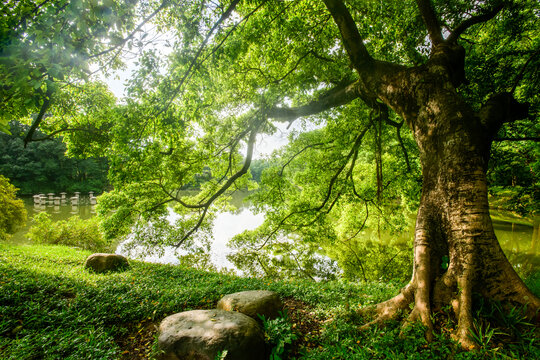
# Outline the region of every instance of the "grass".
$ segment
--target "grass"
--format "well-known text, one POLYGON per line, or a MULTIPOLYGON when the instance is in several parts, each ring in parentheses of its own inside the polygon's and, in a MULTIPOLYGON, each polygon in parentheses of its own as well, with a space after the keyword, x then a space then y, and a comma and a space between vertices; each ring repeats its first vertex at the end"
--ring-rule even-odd
MULTIPOLYGON (((290 356, 305 359, 415 359, 540 358, 537 327, 521 324, 519 314, 515 313, 505 321, 520 331, 520 338, 508 336, 501 338, 486 325, 478 326, 483 333, 474 334, 485 343, 476 352, 459 352, 444 330, 454 326, 449 318, 442 317, 438 323, 445 321, 438 332, 436 343, 426 344, 421 326, 414 326, 399 334, 402 329, 396 322, 383 328, 360 333, 355 326, 361 323, 354 310, 363 305, 378 302, 396 294, 402 284, 394 283, 378 283, 356 284, 340 282, 274 281, 266 279, 244 278, 174 266, 131 261, 131 269, 122 273, 96 274, 84 270, 83 263, 90 252, 63 246, 37 245, 18 246, 0 243, 0 359, 123 359, 151 358, 155 352, 155 327, 165 316, 186 310, 212 308, 223 295, 244 290, 266 289, 278 292, 285 300, 290 326, 283 324, 274 327, 273 342, 280 343, 279 335, 294 340, 290 356), (296 334, 291 337, 291 328, 296 334)), ((538 276, 531 278, 538 290, 538 276)), ((497 313, 491 308, 491 314, 497 313)))

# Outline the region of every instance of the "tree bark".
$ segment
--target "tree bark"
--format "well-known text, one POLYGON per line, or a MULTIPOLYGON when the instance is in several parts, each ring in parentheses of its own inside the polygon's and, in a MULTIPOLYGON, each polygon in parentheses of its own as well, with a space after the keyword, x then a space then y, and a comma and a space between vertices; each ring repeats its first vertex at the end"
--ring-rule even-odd
POLYGON ((414 246, 414 265, 412 279, 399 295, 372 308, 379 315, 371 324, 395 317, 413 305, 407 321, 421 321, 427 328, 426 337, 431 340, 433 327, 431 313, 451 304, 458 323, 454 336, 466 349, 475 346, 468 336, 473 325, 472 303, 474 291, 488 299, 526 306, 530 316, 534 316, 540 307, 540 300, 530 292, 511 266, 501 249, 493 229, 488 205, 486 171, 492 139, 499 128, 505 121, 512 121, 523 115, 524 108, 505 93, 495 96, 476 114, 471 107, 462 100, 453 85, 456 79, 448 69, 453 62, 451 56, 441 60, 436 58, 426 66, 397 72, 393 71, 379 77, 379 98, 403 116, 411 129, 419 149, 423 176, 422 195, 416 223, 414 246), (444 258, 448 258, 448 268, 444 270, 442 266, 444 258))

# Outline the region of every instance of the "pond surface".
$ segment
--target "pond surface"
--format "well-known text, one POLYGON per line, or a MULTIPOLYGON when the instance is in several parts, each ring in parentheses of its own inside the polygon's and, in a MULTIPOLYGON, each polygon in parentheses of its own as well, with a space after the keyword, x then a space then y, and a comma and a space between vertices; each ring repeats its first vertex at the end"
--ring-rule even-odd
MULTIPOLYGON (((512 214, 492 210, 493 223, 497 237, 505 253, 513 265, 518 268, 538 269, 540 265, 540 233, 539 228, 540 218, 521 218, 512 214)), ((240 209, 234 213, 227 212, 216 215, 213 231, 214 240, 211 251, 212 261, 218 268, 223 267, 234 269, 233 265, 225 257, 230 251, 226 244, 235 235, 247 230, 254 229, 264 221, 264 214, 254 214, 242 200, 244 195, 239 194, 231 202, 240 209)), ((69 200, 59 205, 34 205, 33 199, 24 199, 29 218, 26 227, 22 229, 11 238, 11 242, 22 243, 28 242, 25 235, 31 225, 31 220, 34 214, 43 211, 47 211, 54 221, 65 220, 71 216, 76 215, 84 219, 89 218, 95 215, 95 205, 91 205, 88 197, 82 196, 78 205, 71 205, 69 200)), ((174 248, 167 248, 162 256, 140 256, 144 261, 178 264, 174 248)), ((124 247, 120 244, 116 252, 125 255, 124 247)))
POLYGON ((27 243, 28 241, 25 236, 32 224, 32 219, 34 215, 40 212, 45 211, 50 214, 53 221, 67 220, 70 216, 78 216, 83 219, 87 219, 95 215, 95 205, 91 205, 88 196, 81 196, 77 205, 71 205, 71 201, 69 199, 61 201, 59 205, 50 204, 47 199, 46 204, 35 204, 33 198, 23 198, 26 210, 27 210, 28 218, 26 225, 11 237, 10 241, 17 243, 27 243))

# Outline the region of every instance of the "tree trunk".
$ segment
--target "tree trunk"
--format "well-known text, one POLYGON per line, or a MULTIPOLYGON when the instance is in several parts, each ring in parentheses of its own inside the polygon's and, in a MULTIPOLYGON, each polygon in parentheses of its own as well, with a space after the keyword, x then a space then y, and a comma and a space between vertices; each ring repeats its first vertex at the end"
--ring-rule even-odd
MULTIPOLYGON (((374 309, 378 315, 375 323, 398 316, 401 310, 408 310, 413 305, 407 321, 420 320, 427 328, 426 336, 431 340, 433 324, 430 317, 432 312, 451 305, 459 324, 454 335, 463 347, 469 348, 474 345, 468 335, 473 324, 472 305, 474 291, 487 299, 508 302, 513 305, 526 305, 529 315, 533 316, 540 307, 540 300, 530 292, 508 262, 495 236, 489 212, 487 192, 486 172, 492 138, 505 119, 500 119, 500 106, 508 97, 500 97, 486 105, 480 112, 476 113, 460 98, 445 73, 423 68, 424 73, 417 72, 408 74, 402 82, 401 93, 395 91, 383 100, 403 116, 411 128, 420 151, 423 177, 422 194, 416 225, 414 244, 414 266, 412 280, 396 297, 378 305, 374 309)), ((394 75, 393 84, 399 83, 394 75)))

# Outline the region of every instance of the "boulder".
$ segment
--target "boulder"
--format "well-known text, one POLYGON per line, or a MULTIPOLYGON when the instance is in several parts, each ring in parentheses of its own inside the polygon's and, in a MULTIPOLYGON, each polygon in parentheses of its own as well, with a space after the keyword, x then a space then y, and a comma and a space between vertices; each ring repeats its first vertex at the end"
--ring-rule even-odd
POLYGON ((263 315, 268 319, 272 319, 278 317, 280 312, 283 308, 283 304, 278 294, 272 291, 260 290, 254 291, 245 291, 226 295, 218 301, 217 308, 228 311, 236 311, 242 313, 251 317, 258 321, 260 321, 258 314, 263 315))
POLYGON ((213 360, 226 349, 227 351, 226 360, 265 360, 265 348, 263 331, 255 320, 241 313, 221 310, 193 310, 172 315, 165 318, 160 325, 159 329, 158 346, 163 352, 160 359, 165 360, 213 360))
POLYGON ((116 271, 123 270, 129 267, 128 260, 124 256, 115 254, 96 253, 89 256, 86 261, 84 265, 86 269, 89 269, 97 273, 101 273, 111 271, 116 271))

